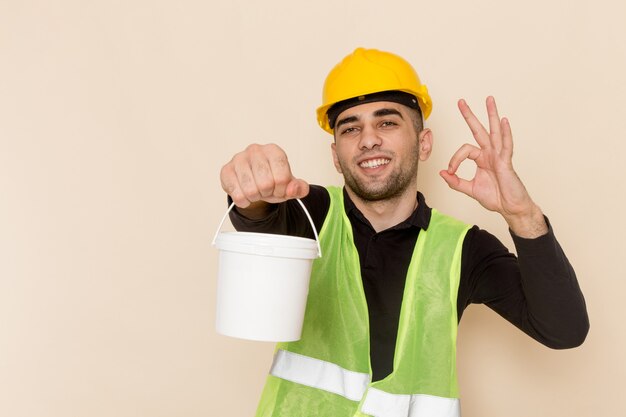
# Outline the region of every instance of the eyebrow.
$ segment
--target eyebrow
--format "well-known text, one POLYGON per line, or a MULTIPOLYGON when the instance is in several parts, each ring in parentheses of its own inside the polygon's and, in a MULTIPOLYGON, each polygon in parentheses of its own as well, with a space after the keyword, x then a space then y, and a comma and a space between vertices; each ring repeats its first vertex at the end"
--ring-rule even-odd
POLYGON ((335 129, 337 129, 341 126, 345 124, 351 123, 355 122, 359 120, 359 117, 357 116, 350 116, 339 120, 336 124, 335 129))
MULTIPOLYGON (((373 114, 374 117, 382 117, 392 115, 396 115, 400 117, 400 118, 404 120, 403 116, 398 110, 391 108, 384 108, 382 109, 376 110, 373 114)), ((345 124, 356 122, 359 120, 359 116, 353 115, 355 116, 350 116, 339 120, 336 124, 335 129, 337 129, 341 126, 345 124)))
POLYGON ((397 110, 392 108, 384 108, 378 110, 374 112, 374 116, 377 117, 381 117, 391 115, 396 115, 403 119, 403 117, 401 113, 397 110))

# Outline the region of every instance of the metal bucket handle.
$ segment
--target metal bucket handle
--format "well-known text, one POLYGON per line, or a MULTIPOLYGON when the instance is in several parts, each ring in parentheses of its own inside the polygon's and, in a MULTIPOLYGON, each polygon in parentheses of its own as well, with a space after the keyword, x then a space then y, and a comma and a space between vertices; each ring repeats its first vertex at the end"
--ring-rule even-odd
MULTIPOLYGON (((300 199, 296 199, 304 211, 305 214, 309 221, 313 231, 317 245, 318 251, 318 257, 322 257, 321 247, 318 234, 315 227, 314 223, 308 211, 305 206, 300 199)), ((212 241, 212 245, 216 245, 216 240, 223 225, 228 215, 235 205, 235 202, 231 203, 226 212, 222 218, 217 230, 212 241)))

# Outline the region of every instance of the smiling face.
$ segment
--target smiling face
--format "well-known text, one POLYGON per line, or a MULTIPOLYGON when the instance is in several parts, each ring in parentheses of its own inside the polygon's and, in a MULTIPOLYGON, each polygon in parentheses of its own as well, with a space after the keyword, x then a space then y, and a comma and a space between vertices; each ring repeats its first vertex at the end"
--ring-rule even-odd
POLYGON ((340 114, 335 125, 335 143, 331 144, 335 166, 339 173, 343 174, 348 192, 366 202, 396 199, 409 193, 414 197, 417 190, 416 180, 418 160, 425 160, 429 157, 432 141, 432 135, 429 129, 425 129, 418 133, 415 128, 413 110, 399 103, 382 101, 363 104, 349 108, 340 114))

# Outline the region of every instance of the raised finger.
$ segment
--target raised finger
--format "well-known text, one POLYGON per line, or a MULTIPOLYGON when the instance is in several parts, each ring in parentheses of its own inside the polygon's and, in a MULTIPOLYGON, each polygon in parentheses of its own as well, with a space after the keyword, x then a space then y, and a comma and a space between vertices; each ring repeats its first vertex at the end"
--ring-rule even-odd
POLYGON ((500 118, 498 114, 497 107, 493 96, 489 96, 486 100, 486 105, 489 123, 489 127, 490 131, 489 136, 492 146, 499 152, 502 147, 502 141, 500 125, 500 118))
POLYGON ((512 159, 513 149, 513 143, 512 132, 510 124, 508 118, 503 118, 501 122, 502 140, 502 152, 503 156, 509 159, 512 159))
POLYGON ((450 174, 454 174, 462 162, 467 159, 476 160, 480 155, 481 149, 473 145, 469 144, 464 144, 457 150, 450 160, 449 165, 447 171, 450 174))
POLYGON ((489 135, 484 127, 473 113, 463 98, 458 101, 458 107, 460 111, 472 133, 477 143, 482 147, 490 147, 489 135))

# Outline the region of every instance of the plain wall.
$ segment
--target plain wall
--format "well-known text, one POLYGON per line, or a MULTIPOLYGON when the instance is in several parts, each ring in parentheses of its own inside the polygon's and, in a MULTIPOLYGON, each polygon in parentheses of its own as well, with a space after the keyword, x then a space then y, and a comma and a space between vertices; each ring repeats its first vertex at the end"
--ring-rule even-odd
MULTIPOLYGON (((276 142, 288 151, 295 175, 318 184, 342 184, 331 163, 329 136, 317 127, 313 111, 320 102, 322 82, 330 68, 358 45, 394 51, 412 62, 431 91, 435 108, 427 124, 436 133, 433 157, 420 166, 419 181, 430 205, 490 231, 512 246, 504 221, 470 199, 447 188, 437 174, 458 147, 473 140, 456 107, 457 98, 465 97, 484 121, 484 97, 494 94, 502 114, 511 119, 515 142, 515 167, 532 195, 552 221, 557 236, 575 268, 588 305, 592 329, 583 347, 559 352, 541 346, 483 306, 470 306, 460 323, 459 368, 464 416, 624 416, 622 396, 626 371, 622 300, 626 289, 624 265, 624 170, 625 139, 626 7, 621 0, 507 2, 487 0, 448 2, 322 0, 310 3, 283 0, 251 1, 0 1, 0 415, 16 417, 117 416, 252 416, 272 357, 272 344, 231 339, 214 333, 217 250, 209 245, 226 204, 219 182, 220 167, 250 142, 276 142)), ((467 163, 462 172, 470 176, 473 168, 467 163)))

